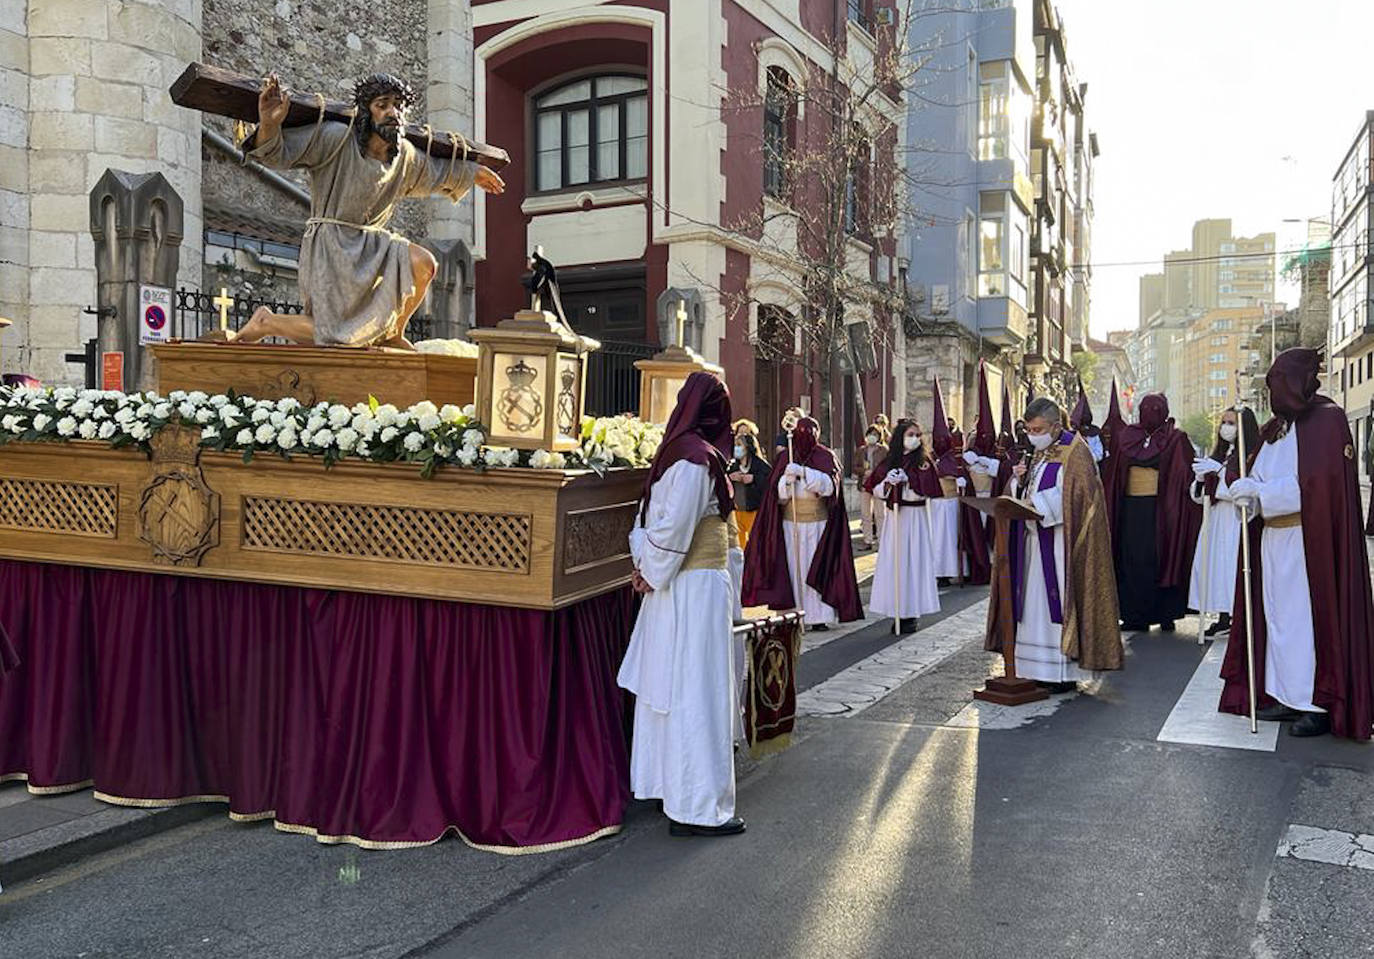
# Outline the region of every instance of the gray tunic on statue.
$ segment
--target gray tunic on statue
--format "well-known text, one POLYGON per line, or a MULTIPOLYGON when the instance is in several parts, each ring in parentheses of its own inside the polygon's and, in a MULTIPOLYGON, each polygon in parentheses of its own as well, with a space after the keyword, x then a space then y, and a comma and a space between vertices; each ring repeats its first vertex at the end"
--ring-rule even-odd
POLYGON ((246 156, 275 169, 301 168, 309 171, 311 212, 301 244, 298 276, 306 313, 313 317, 315 342, 322 345, 367 346, 387 338, 404 299, 414 291, 408 239, 385 228, 399 199, 443 194, 457 202, 474 184, 475 163, 426 156, 405 138, 400 141, 398 154, 390 165, 362 154, 353 131, 346 123, 329 121, 281 130, 279 136, 253 146, 246 156))

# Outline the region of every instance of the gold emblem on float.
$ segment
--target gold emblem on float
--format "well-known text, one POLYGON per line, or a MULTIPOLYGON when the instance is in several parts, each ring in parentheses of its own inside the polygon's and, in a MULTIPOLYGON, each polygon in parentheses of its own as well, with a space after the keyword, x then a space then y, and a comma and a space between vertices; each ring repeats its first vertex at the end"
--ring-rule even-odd
POLYGON ((760 702, 770 710, 777 710, 782 707, 789 687, 790 679, 789 659, 783 641, 776 636, 769 636, 764 642, 764 647, 761 654, 763 668, 755 673, 755 685, 760 702))
POLYGON ((543 403, 539 392, 533 386, 540 373, 521 358, 504 370, 508 384, 501 394, 498 410, 502 424, 506 429, 516 433, 526 433, 538 428, 543 420, 543 403))

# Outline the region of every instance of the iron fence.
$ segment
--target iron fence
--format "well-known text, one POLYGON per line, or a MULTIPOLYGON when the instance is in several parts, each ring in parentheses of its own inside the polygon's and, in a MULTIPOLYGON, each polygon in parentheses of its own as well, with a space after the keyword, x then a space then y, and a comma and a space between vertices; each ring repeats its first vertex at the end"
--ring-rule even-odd
MULTIPOLYGON (((220 327, 220 309, 214 302, 216 294, 180 287, 175 293, 175 308, 171 334, 175 339, 192 340, 220 327)), ((289 301, 277 301, 247 297, 236 297, 225 318, 230 329, 239 330, 259 307, 265 306, 274 313, 291 314, 303 314, 303 304, 289 301)), ((413 343, 442 334, 437 323, 430 315, 412 316, 407 326, 406 335, 413 343)))
POLYGON ((590 354, 587 367, 585 407, 587 413, 596 417, 638 412, 641 374, 633 365, 635 361, 652 357, 657 351, 656 347, 635 343, 603 341, 599 350, 590 354))

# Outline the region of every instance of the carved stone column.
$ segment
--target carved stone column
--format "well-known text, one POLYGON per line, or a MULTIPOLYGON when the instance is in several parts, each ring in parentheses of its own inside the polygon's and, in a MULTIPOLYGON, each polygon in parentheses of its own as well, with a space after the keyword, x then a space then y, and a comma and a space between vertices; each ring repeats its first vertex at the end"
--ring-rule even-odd
POLYGON ((125 390, 148 388, 152 382, 152 357, 139 344, 139 285, 144 284, 175 288, 184 226, 183 200, 161 173, 136 174, 107 169, 90 193, 90 228, 94 243, 97 277, 98 341, 101 352, 124 352, 125 390))

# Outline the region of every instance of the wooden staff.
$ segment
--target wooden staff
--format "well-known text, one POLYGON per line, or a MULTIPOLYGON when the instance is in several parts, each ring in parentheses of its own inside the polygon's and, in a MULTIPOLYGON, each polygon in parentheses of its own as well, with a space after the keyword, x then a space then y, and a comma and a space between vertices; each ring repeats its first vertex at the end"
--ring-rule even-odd
MULTIPOLYGON (((901 566, 898 559, 898 551, 896 540, 899 530, 893 525, 889 541, 892 551, 894 614, 894 622, 893 629, 894 635, 900 635, 901 629, 900 603, 901 593, 901 566)), ((890 502, 886 505, 889 512, 888 524, 895 522, 899 516, 899 506, 895 503, 890 502)), ((904 494, 904 488, 899 485, 897 495, 900 500, 904 494)))
MULTIPOLYGON (((803 594, 805 583, 805 574, 801 568, 801 559, 797 505, 798 489, 794 479, 790 503, 793 523, 792 550, 797 572, 797 581, 794 585, 794 607, 799 610, 804 610, 803 594)), ((782 425, 787 434, 789 464, 795 462, 793 436, 800 419, 790 410, 783 418, 782 425)))
MULTIPOLYGON (((1254 638, 1253 626, 1254 612, 1251 578, 1251 556, 1249 536, 1249 510, 1246 499, 1239 503, 1242 530, 1241 543, 1242 573, 1246 618, 1247 667, 1250 710, 1250 730, 1252 734, 1257 733, 1257 713, 1254 638)), ((1244 405, 1243 399, 1236 402, 1238 428, 1237 432, 1240 479, 1247 477, 1247 456, 1242 416, 1244 405)))
POLYGON ((1198 645, 1205 645, 1205 631, 1210 619, 1209 613, 1202 608, 1208 601, 1210 578, 1210 558, 1208 553, 1210 534, 1210 497, 1206 489, 1204 476, 1201 487, 1202 491, 1203 523, 1200 556, 1203 563, 1200 585, 1198 639, 1198 645))

